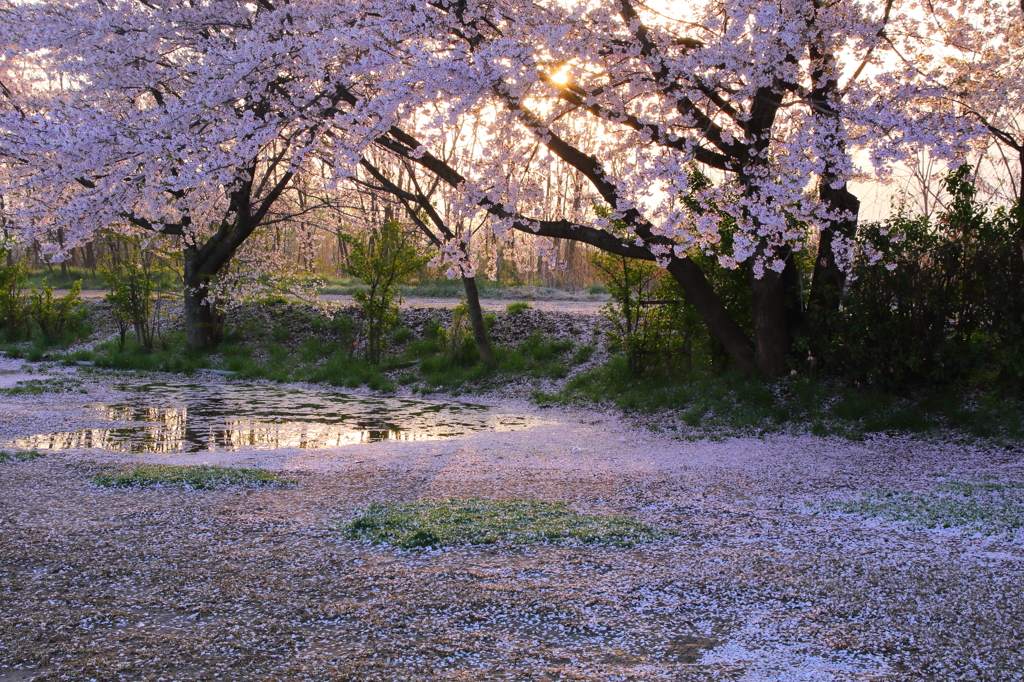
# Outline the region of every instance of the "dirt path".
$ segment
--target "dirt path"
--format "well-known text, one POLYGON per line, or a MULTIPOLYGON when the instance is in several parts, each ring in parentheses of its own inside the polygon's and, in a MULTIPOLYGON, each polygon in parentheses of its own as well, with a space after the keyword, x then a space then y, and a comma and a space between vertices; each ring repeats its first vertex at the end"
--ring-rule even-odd
MULTIPOLYGON (((691 444, 645 431, 602 412, 544 410, 525 404, 502 405, 535 415, 532 429, 478 433, 447 440, 369 444, 322 450, 234 451, 184 456, 115 454, 96 451, 52 452, 34 462, 0 464, 0 681, 14 680, 776 680, 1018 680, 1024 665, 1024 545, 1017 541, 927 531, 818 513, 821 501, 878 487, 912 491, 930 486, 936 475, 1022 480, 1024 470, 1020 453, 892 437, 857 443, 803 436, 691 444), (330 526, 370 503, 465 496, 562 500, 581 511, 628 513, 678 534, 673 539, 639 547, 491 547, 409 552, 345 541, 330 526), (299 477, 296 487, 197 492, 174 489, 102 490, 88 484, 90 477, 113 463, 134 460, 263 465, 299 477)), ((48 428, 64 430, 86 420, 81 406, 107 395, 110 381, 83 382, 84 394, 0 397, 0 442, 48 428)), ((3 360, 6 377, 23 370, 3 360)))

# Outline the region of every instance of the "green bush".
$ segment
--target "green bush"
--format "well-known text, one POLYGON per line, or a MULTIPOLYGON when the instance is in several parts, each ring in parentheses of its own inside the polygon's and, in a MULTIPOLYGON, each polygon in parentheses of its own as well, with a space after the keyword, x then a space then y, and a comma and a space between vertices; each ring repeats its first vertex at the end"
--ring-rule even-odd
POLYGON ((419 270, 428 259, 422 253, 417 241, 417 233, 398 221, 388 221, 372 232, 361 232, 346 236, 345 240, 349 247, 349 274, 362 280, 366 285, 366 289, 353 292, 352 296, 364 316, 366 357, 369 362, 376 364, 383 359, 387 334, 397 322, 401 297, 397 286, 406 281, 419 270))
MULTIPOLYGON (((587 258, 609 290, 612 299, 600 311, 610 322, 613 328, 608 334, 610 348, 616 352, 621 352, 627 357, 631 373, 640 374, 646 365, 649 354, 653 351, 654 325, 650 324, 652 315, 656 311, 653 307, 645 305, 642 299, 649 298, 660 276, 660 270, 656 264, 597 250, 587 258)), ((622 230, 621 221, 615 221, 617 229, 622 230)))
POLYGON ((75 282, 64 297, 54 298, 52 287, 48 286, 45 279, 41 288, 33 288, 28 295, 29 316, 41 335, 45 339, 58 339, 70 333, 82 331, 85 318, 85 310, 78 296, 81 290, 81 281, 75 282))
POLYGON ((511 315, 520 314, 528 310, 532 309, 532 306, 528 303, 524 301, 518 301, 507 304, 506 308, 506 312, 511 315))
POLYGON ((0 262, 4 263, 0 268, 0 321, 3 325, 2 333, 4 341, 19 341, 30 336, 28 298, 25 290, 28 280, 28 275, 22 263, 15 263, 6 266, 8 252, 6 246, 0 242, 0 262))
POLYGON ((151 350, 154 345, 154 322, 153 318, 154 298, 154 284, 149 274, 137 263, 130 261, 123 261, 112 269, 103 271, 104 281, 110 290, 105 297, 111 308, 111 313, 118 328, 120 349, 124 350, 127 332, 134 329, 137 346, 151 350))
POLYGON ((987 364, 995 363, 1003 374, 1024 380, 1024 261, 1021 257, 1022 230, 1020 211, 988 211, 976 203, 974 186, 968 181, 971 168, 964 166, 947 176, 946 185, 952 199, 949 206, 935 221, 901 212, 882 223, 865 225, 860 232, 861 243, 840 310, 823 319, 811 319, 812 352, 826 368, 858 384, 877 386, 888 391, 903 391, 916 386, 949 384, 967 378, 987 364))
POLYGON ((3 341, 12 342, 34 339, 38 341, 36 351, 55 343, 69 342, 87 332, 85 320, 86 312, 79 298, 81 282, 77 281, 70 285, 68 293, 55 299, 52 288, 44 277, 39 287, 32 285, 28 288, 29 280, 27 271, 21 263, 6 264, 8 252, 5 244, 0 244, 0 281, 0 320, 3 324, 0 335, 3 341))
POLYGON ((479 357, 473 338, 468 303, 464 298, 453 310, 451 325, 441 330, 446 355, 449 362, 454 365, 463 366, 476 362, 479 357))

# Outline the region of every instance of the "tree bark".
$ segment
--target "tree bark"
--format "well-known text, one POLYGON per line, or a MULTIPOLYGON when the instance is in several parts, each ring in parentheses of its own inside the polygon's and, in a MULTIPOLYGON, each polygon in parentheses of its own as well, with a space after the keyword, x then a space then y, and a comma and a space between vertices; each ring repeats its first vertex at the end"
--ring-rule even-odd
POLYGON ((481 358, 486 367, 493 369, 497 368, 498 364, 490 342, 484 322, 482 309, 480 304, 478 291, 474 277, 461 277, 465 289, 470 320, 476 347, 481 358))
POLYGON ((755 361, 757 374, 764 378, 775 378, 783 375, 786 371, 791 342, 790 331, 787 321, 785 281, 782 274, 770 269, 766 269, 760 279, 751 274, 751 300, 755 345, 755 361))
POLYGON ((198 252, 195 248, 186 246, 184 250, 184 310, 186 337, 188 346, 193 349, 206 349, 216 346, 220 340, 220 326, 218 316, 213 304, 208 297, 208 276, 201 274, 201 264, 198 252))
POLYGON ((819 190, 819 197, 830 211, 843 211, 852 214, 852 218, 834 222, 832 228, 826 228, 821 231, 812 279, 809 306, 813 312, 824 312, 838 309, 846 277, 836 261, 833 251, 834 236, 837 231, 847 240, 855 239, 858 222, 857 217, 860 205, 859 199, 849 191, 845 183, 837 189, 832 187, 827 178, 823 178, 819 190))
POLYGON ((681 286, 688 300, 692 304, 711 335, 721 344, 739 371, 745 375, 752 376, 757 373, 754 348, 745 332, 721 301, 701 269, 690 259, 673 258, 669 263, 667 270, 681 286))

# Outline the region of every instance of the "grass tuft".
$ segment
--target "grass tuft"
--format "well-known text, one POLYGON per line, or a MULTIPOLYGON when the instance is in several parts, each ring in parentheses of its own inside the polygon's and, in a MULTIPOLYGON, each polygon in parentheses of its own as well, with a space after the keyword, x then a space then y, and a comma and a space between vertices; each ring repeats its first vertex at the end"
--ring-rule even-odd
POLYGON ((1016 482, 1000 482, 989 479, 973 481, 947 481, 924 493, 909 493, 875 489, 865 493, 859 499, 832 502, 825 505, 826 511, 850 514, 865 518, 876 518, 905 523, 913 529, 958 528, 986 535, 998 535, 1024 528, 1024 484, 1016 482))
POLYGON ((449 500, 370 505, 354 522, 339 522, 337 526, 348 538, 388 544, 403 549, 501 543, 524 544, 607 544, 626 547, 659 538, 659 532, 631 517, 588 515, 580 514, 559 503, 517 499, 498 501, 475 498, 458 498, 449 500))
POLYGON ((26 451, 10 451, 0 450, 0 463, 15 462, 24 462, 36 459, 42 456, 36 449, 26 451))
POLYGON ((279 485, 294 484, 295 480, 280 477, 265 470, 224 467, 205 465, 183 466, 159 464, 140 464, 129 466, 112 473, 99 474, 92 479, 92 484, 103 487, 116 488, 158 486, 182 486, 196 490, 210 489, 231 485, 279 485))
POLYGON ((507 304, 506 311, 508 314, 515 315, 520 314, 529 310, 533 307, 528 303, 524 301, 517 301, 507 304))

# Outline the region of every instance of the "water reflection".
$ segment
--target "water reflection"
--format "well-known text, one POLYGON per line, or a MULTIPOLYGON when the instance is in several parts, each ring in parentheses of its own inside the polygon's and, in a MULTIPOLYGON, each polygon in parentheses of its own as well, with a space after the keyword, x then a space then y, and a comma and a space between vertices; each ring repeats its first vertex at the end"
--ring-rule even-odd
POLYGON ((141 382, 116 385, 118 389, 133 394, 128 400, 115 404, 91 406, 92 417, 111 422, 110 428, 91 428, 68 432, 38 435, 16 441, 17 447, 41 449, 97 448, 114 451, 168 453, 248 449, 301 448, 319 449, 362 443, 440 439, 482 430, 514 430, 530 426, 536 421, 526 416, 502 413, 491 408, 464 403, 444 403, 404 398, 362 397, 315 391, 304 391, 237 383, 208 385, 141 382))

